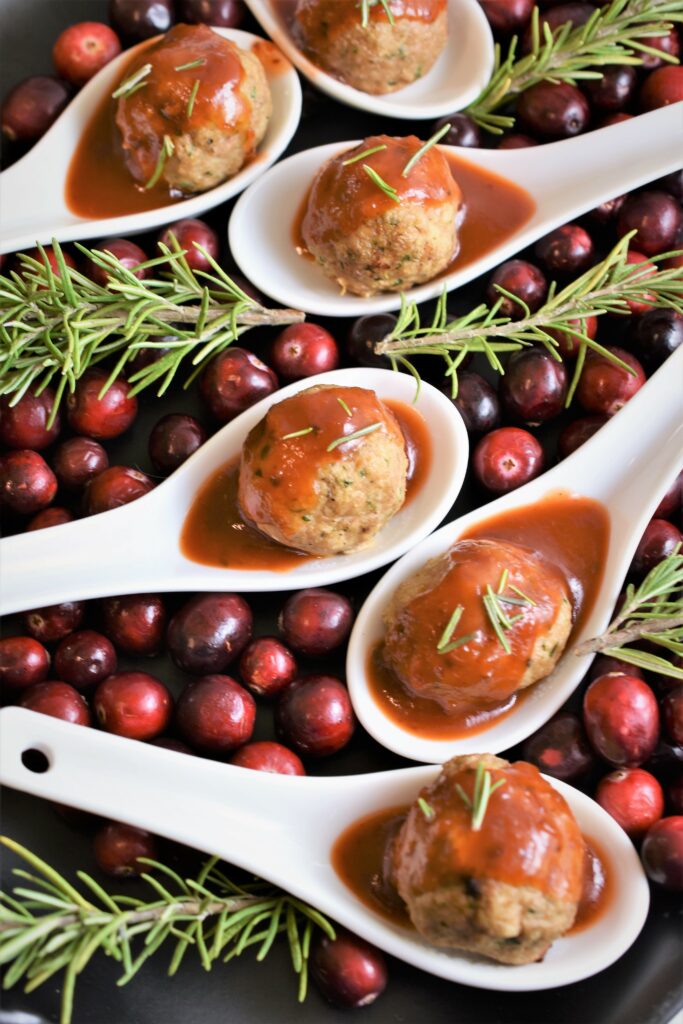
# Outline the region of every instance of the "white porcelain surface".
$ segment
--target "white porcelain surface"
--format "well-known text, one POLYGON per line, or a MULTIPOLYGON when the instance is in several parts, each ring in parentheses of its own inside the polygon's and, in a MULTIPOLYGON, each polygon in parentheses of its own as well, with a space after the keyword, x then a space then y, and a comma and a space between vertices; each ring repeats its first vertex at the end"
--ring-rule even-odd
MULTIPOLYGON (((168 479, 133 503, 99 515, 39 531, 20 534, 0 541, 0 614, 71 600, 134 593, 164 591, 281 591, 328 584, 355 577, 392 562, 422 539, 444 519, 460 490, 468 462, 468 437, 461 418, 451 401, 429 384, 423 383, 415 408, 423 415, 433 440, 433 457, 429 475, 415 497, 384 528, 370 547, 350 555, 309 560, 285 572, 265 570, 233 570, 201 565, 186 558, 180 550, 179 539, 185 518, 201 484, 216 470, 238 457, 245 437, 270 406, 312 385, 310 378, 291 385, 262 400, 221 429, 168 479)), ((411 376, 383 369, 352 368, 315 376, 315 383, 372 388, 380 397, 413 403, 416 383, 411 376)))
POLYGON ((383 95, 371 95, 348 85, 315 65, 299 48, 289 28, 295 4, 284 0, 247 0, 247 5, 266 33, 315 87, 347 105, 391 118, 412 119, 431 119, 463 109, 477 97, 489 80, 494 64, 494 46, 490 26, 477 0, 448 0, 449 35, 445 49, 429 72, 416 82, 396 92, 383 95))
MULTIPOLYGON (((406 291, 406 298, 420 302, 462 286, 555 228, 601 203, 680 167, 683 146, 683 101, 624 122, 572 139, 518 150, 454 149, 464 160, 524 187, 536 200, 537 208, 530 220, 502 244, 465 267, 406 291)), ((385 293, 369 298, 340 293, 337 285, 325 277, 317 264, 297 254, 293 240, 293 223, 316 173, 326 160, 358 144, 358 140, 334 143, 295 154, 270 169, 241 196, 232 213, 228 229, 231 250, 243 274, 274 301, 318 315, 355 316, 399 309, 401 298, 399 293, 385 293)))
POLYGON ((569 697, 587 671, 593 655, 578 657, 569 650, 549 677, 535 685, 517 708, 482 732, 453 740, 438 740, 415 736, 388 719, 368 689, 366 670, 368 656, 383 636, 382 616, 391 595, 400 583, 410 577, 430 559, 448 550, 467 528, 507 509, 528 505, 553 492, 563 491, 598 499, 609 509, 611 533, 602 586, 593 609, 572 644, 598 635, 607 627, 636 545, 660 500, 683 465, 683 423, 681 400, 683 389, 683 346, 669 359, 630 402, 570 457, 532 482, 448 524, 413 548, 384 575, 365 601, 354 624, 347 655, 347 680, 354 708, 362 724, 375 739, 389 749, 416 761, 440 763, 455 755, 485 750, 495 753, 520 742, 547 721, 569 697))
POLYGON ((615 895, 596 922, 584 930, 556 941, 542 962, 521 966, 506 966, 462 953, 452 953, 430 946, 410 931, 392 924, 365 907, 342 883, 330 864, 330 849, 345 827, 367 813, 413 801, 420 787, 431 782, 438 772, 433 766, 356 776, 296 778, 252 771, 163 749, 64 722, 19 707, 0 710, 0 782, 35 795, 132 824, 217 855, 280 886, 389 953, 438 976, 475 987, 507 991, 530 991, 568 984, 589 977, 613 963, 634 941, 642 928, 649 907, 649 889, 635 848, 616 822, 586 795, 560 782, 547 779, 566 799, 583 831, 608 854, 615 881, 615 895), (37 748, 47 756, 51 767, 43 774, 32 773, 20 762, 23 751, 37 748))
MULTIPOLYGON (((84 219, 73 214, 66 205, 64 191, 70 162, 83 131, 104 95, 113 91, 120 83, 122 70, 132 58, 133 50, 127 50, 104 67, 78 94, 41 140, 19 161, 0 175, 0 253, 11 252, 56 239, 61 242, 107 236, 132 235, 182 218, 196 217, 236 195, 262 174, 263 170, 276 161, 292 139, 299 122, 301 110, 301 90, 297 74, 292 67, 268 77, 273 99, 273 115, 257 156, 236 175, 217 187, 172 205, 145 212, 93 220, 84 219)), ((252 34, 232 29, 216 28, 216 32, 247 50, 259 40, 252 34)))

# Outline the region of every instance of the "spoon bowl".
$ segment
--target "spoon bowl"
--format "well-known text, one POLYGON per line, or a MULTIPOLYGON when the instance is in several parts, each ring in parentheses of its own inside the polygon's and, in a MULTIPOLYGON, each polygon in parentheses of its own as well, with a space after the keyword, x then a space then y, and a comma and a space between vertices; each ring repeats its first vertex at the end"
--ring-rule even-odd
MULTIPOLYGON (((256 155, 236 175, 214 188, 167 206, 142 212, 99 219, 84 219, 71 212, 66 203, 65 189, 70 163, 82 134, 105 95, 112 92, 120 82, 122 73, 139 46, 126 51, 109 63, 88 82, 48 131, 24 157, 0 175, 0 253, 13 252, 56 239, 60 242, 110 236, 128 236, 155 228, 174 220, 197 217, 238 194, 279 158, 290 142, 298 126, 301 112, 301 90, 297 73, 288 63, 274 71, 265 68, 273 100, 272 118, 256 155)), ((251 33, 215 27, 216 32, 245 50, 250 50, 260 39, 251 33)))
MULTIPOLYGON (((406 300, 422 302, 459 287, 494 267, 558 226, 608 200, 680 167, 683 144, 683 101, 582 136, 533 148, 506 151, 441 147, 484 171, 492 172, 525 189, 537 203, 531 218, 503 242, 459 269, 457 259, 451 271, 405 292, 406 300)), ((297 254, 294 239, 294 218, 305 202, 312 180, 325 161, 357 145, 359 140, 321 146, 291 156, 270 169, 241 196, 232 213, 228 228, 230 247, 242 272, 253 284, 276 301, 314 315, 354 317, 399 309, 402 294, 384 292, 368 298, 339 292, 338 286, 324 275, 316 263, 297 254), (268 236, 269 246, 265 250, 259 240, 268 236)))
POLYGON ((601 916, 584 930, 557 940, 541 963, 510 967, 462 952, 451 952, 431 946, 412 931, 393 924, 368 908, 348 890, 331 865, 331 848, 343 830, 365 814, 414 801, 420 788, 435 779, 439 769, 429 766, 356 776, 294 778, 253 771, 170 751, 70 724, 17 707, 0 710, 0 782, 26 792, 131 824, 219 856, 274 883, 391 954, 434 975, 471 986, 504 991, 531 991, 565 985, 587 978, 610 965, 630 947, 643 926, 649 906, 649 890, 637 853, 624 832, 602 808, 581 792, 556 780, 547 779, 568 802, 582 831, 596 841, 607 856, 614 880, 614 895, 601 916), (50 766, 38 775, 21 762, 26 750, 41 750, 50 766))

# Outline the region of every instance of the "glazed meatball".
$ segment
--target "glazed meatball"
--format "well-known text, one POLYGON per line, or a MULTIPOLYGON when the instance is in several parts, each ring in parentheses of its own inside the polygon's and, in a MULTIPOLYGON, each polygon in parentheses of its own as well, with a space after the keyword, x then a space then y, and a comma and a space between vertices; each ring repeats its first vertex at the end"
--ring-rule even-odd
POLYGON ((238 172, 264 137, 272 111, 271 95, 263 66, 253 53, 242 50, 204 25, 193 26, 177 25, 157 43, 144 51, 127 71, 126 80, 148 68, 138 84, 118 98, 116 117, 127 167, 137 183, 148 187, 157 180, 172 190, 182 193, 197 193, 212 188, 238 172))
POLYGON ((396 138, 383 135, 368 138, 353 149, 344 151, 327 162, 316 175, 309 193, 301 226, 302 249, 307 250, 327 277, 338 283, 341 291, 367 296, 383 291, 398 291, 431 279, 447 268, 457 254, 459 246, 458 230, 463 211, 462 194, 443 151, 434 145, 404 172, 423 144, 416 136, 396 138), (392 192, 380 187, 374 175, 378 176, 392 192))
POLYGON ((243 519, 271 538, 291 548, 322 556, 348 553, 367 546, 402 505, 406 495, 407 459, 402 431, 393 413, 373 392, 361 388, 318 385, 274 405, 249 434, 243 447, 239 472, 238 501, 243 519))
POLYGON ((356 0, 299 0, 294 17, 305 49, 315 63, 352 86, 370 94, 382 94, 395 91, 419 79, 430 70, 445 46, 448 32, 446 0, 389 0, 390 17, 384 4, 376 0, 367 5, 367 23, 363 24, 363 6, 356 0))
POLYGON ((580 829, 562 796, 543 778, 535 767, 524 762, 511 763, 490 754, 458 756, 446 763, 436 781, 421 792, 420 800, 412 806, 393 847, 393 878, 417 931, 433 945, 469 950, 508 964, 525 964, 541 959, 554 940, 564 934, 573 924, 582 892, 586 849, 580 829), (478 772, 481 782, 487 771, 493 788, 482 820, 477 828, 473 805, 478 772))
POLYGON ((526 548, 497 540, 474 539, 457 542, 448 552, 432 560, 397 589, 386 612, 382 657, 410 693, 435 701, 448 713, 471 714, 509 699, 517 691, 550 674, 566 644, 572 625, 572 606, 568 582, 558 567, 526 548))

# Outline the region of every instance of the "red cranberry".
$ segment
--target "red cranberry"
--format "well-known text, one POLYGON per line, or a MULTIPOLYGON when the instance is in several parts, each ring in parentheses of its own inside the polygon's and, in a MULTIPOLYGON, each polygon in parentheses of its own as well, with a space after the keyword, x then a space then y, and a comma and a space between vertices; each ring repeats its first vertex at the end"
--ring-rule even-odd
POLYGON ((222 353, 212 360, 202 374, 199 387, 201 396, 214 419, 222 423, 227 422, 257 402, 273 393, 278 387, 278 381, 274 372, 254 354, 238 347, 233 347, 222 353))
POLYGON ((230 763, 237 766, 269 773, 288 775, 303 776, 307 773, 299 757, 292 751, 280 744, 275 742, 264 741, 249 743, 239 749, 230 759, 230 763))
POLYGON ((109 0, 109 19, 116 31, 130 41, 136 41, 149 38, 168 31, 174 21, 174 13, 172 0, 109 0))
POLYGON ((130 385, 122 379, 116 379, 100 398, 100 393, 107 383, 109 375, 104 371, 97 369, 87 370, 77 383, 75 392, 67 397, 68 420, 71 427, 75 432, 97 439, 110 439, 118 436, 128 429, 136 417, 138 404, 135 396, 130 395, 130 385))
POLYGON ((576 392, 577 399, 586 411, 610 416, 618 412, 635 393, 642 387, 646 379, 641 365, 633 355, 615 346, 611 346, 607 349, 635 371, 630 373, 600 353, 589 351, 576 392))
POLYGON ((398 319, 393 314, 376 314, 359 317, 353 322, 347 337, 347 350, 350 357, 353 361, 363 366, 385 368, 389 367, 389 361, 386 356, 375 354, 374 345, 381 341, 394 331, 398 319))
POLYGON ((523 748, 523 759, 537 766, 544 773, 567 782, 571 782, 586 775, 596 762, 580 719, 574 714, 561 711, 525 741, 523 748))
POLYGON ((639 542, 630 567, 630 572, 636 579, 641 579, 662 560, 674 553, 683 542, 683 535, 672 523, 662 519, 653 519, 647 526, 639 542))
POLYGON ((197 271, 212 271, 212 264, 205 254, 196 247, 201 246, 212 259, 217 261, 220 253, 219 241, 216 232, 202 220, 188 218, 171 224, 160 233, 159 241, 173 250, 173 245, 171 235, 173 235, 182 249, 186 250, 185 259, 192 270, 197 271))
MULTIPOLYGON (((674 26, 667 34, 655 37, 651 36, 641 40, 645 45, 658 51, 662 54, 666 54, 674 57, 678 57, 680 52, 680 47, 676 27, 674 26)), ((646 52, 643 52, 639 55, 642 61, 641 67, 647 71, 651 71, 666 65, 664 58, 654 54, 646 52)))
POLYGON ((269 699, 276 697, 290 684, 297 674, 297 665, 293 653, 276 638, 267 636, 255 639, 247 647, 241 656, 239 668, 241 677, 248 688, 254 695, 269 699))
POLYGON ((97 831, 93 841, 93 853, 98 866, 105 874, 118 878, 138 876, 149 871, 149 865, 140 862, 139 858, 158 860, 157 842, 154 836, 142 829, 116 822, 108 822, 97 831))
POLYGON ((49 653, 40 643, 30 637, 20 636, 13 636, 0 639, 0 683, 4 689, 17 690, 25 688, 44 681, 47 677, 50 661, 49 653))
POLYGON ((494 272, 487 287, 487 300, 492 305, 502 299, 499 309, 500 314, 516 320, 525 317, 528 311, 533 313, 544 303, 547 293, 547 282, 541 271, 532 264, 520 259, 514 259, 501 264, 494 272), (518 298, 519 303, 499 292, 496 285, 518 298))
POLYGON ((350 602, 343 595, 323 589, 313 588, 295 592, 286 599, 278 620, 278 625, 287 644, 299 653, 313 657, 323 656, 341 645, 348 638, 353 620, 353 612, 350 602))
POLYGON ((339 352, 336 341, 328 331, 313 323, 291 324, 278 335, 272 346, 271 356, 275 372, 286 381, 293 381, 336 369, 339 364, 339 352))
POLYGON ((595 796, 597 803, 610 814, 632 839, 638 839, 662 816, 664 809, 664 797, 661 785, 653 775, 643 769, 625 767, 612 772, 600 781, 595 796))
POLYGON ((88 705, 82 695, 73 687, 64 682, 58 681, 49 681, 36 684, 25 691, 19 701, 19 706, 75 724, 89 726, 91 721, 88 705))
POLYGON ((36 515, 31 519, 26 527, 26 532, 30 532, 64 524, 73 521, 73 516, 67 509, 53 506, 43 510, 36 515))
MULTIPOLYGON (((489 383, 477 373, 467 371, 463 371, 458 374, 458 387, 457 396, 453 401, 463 420, 468 433, 476 435, 487 433, 500 425, 501 415, 500 404, 497 393, 489 383)), ((449 385, 442 390, 450 397, 451 390, 449 385)))
POLYGON ((384 991, 387 983, 387 968, 384 956, 378 949, 356 936, 342 929, 336 929, 336 939, 331 939, 322 932, 318 932, 313 943, 310 965, 312 979, 325 998, 333 1005, 340 1008, 356 1008, 369 1005, 384 991))
POLYGON ((535 247, 535 254, 552 275, 578 274, 590 266, 594 258, 594 248, 592 240, 586 231, 577 224, 567 224, 554 230, 539 240, 535 247))
POLYGON ((648 111, 683 100, 683 67, 667 65, 652 72, 646 79, 640 91, 640 107, 642 111, 648 111))
POLYGON ((502 137, 497 146, 498 149, 505 150, 522 148, 526 148, 538 145, 537 141, 529 136, 522 133, 510 133, 509 135, 502 137))
POLYGON ((680 775, 683 771, 683 746, 672 744, 660 739, 652 755, 644 766, 663 782, 680 775))
POLYGON ((674 480, 655 511, 653 518, 671 519, 680 508, 683 497, 683 470, 674 480))
POLYGON ((40 138, 54 122, 67 104, 72 93, 67 84, 52 76, 38 75, 26 78, 11 90, 2 104, 1 118, 3 135, 11 141, 31 142, 40 138))
POLYGON ((31 450, 15 450, 0 456, 0 503, 13 512, 25 515, 32 515, 49 505, 54 498, 57 490, 57 480, 42 456, 31 450))
MULTIPOLYGON (((546 10, 540 17, 541 40, 543 37, 543 32, 545 24, 554 33, 568 22, 574 29, 586 23, 596 10, 594 5, 583 2, 570 2, 558 3, 554 2, 550 5, 550 10, 546 10)), ((522 53, 529 53, 532 48, 532 36, 530 25, 522 38, 522 53)))
POLYGON ((178 0, 178 17, 183 23, 192 24, 202 23, 212 26, 235 28, 241 24, 244 16, 244 3, 240 0, 178 0))
POLYGON ((505 427, 493 431, 482 438, 474 449, 473 463, 475 475, 484 488, 496 494, 502 494, 515 489, 542 473, 544 462, 543 450, 537 439, 526 430, 513 427, 505 427))
POLYGON ((190 683, 179 697, 176 715, 177 726, 181 734, 190 745, 204 753, 217 756, 224 756, 250 740, 253 732, 255 717, 255 703, 248 691, 227 675, 211 674, 190 683))
POLYGON ((596 678, 588 688, 584 696, 584 721, 590 741, 599 755, 615 766, 637 766, 646 761, 655 748, 659 733, 659 710, 653 691, 642 680, 630 675, 610 674, 596 678))
POLYGON ((615 673, 621 675, 633 676, 639 679, 644 679, 642 670, 635 666, 630 665, 616 658, 602 654, 598 654, 594 659, 589 670, 587 677, 589 682, 601 676, 615 673))
MULTIPOLYGON (((646 278, 651 276, 657 272, 655 267, 643 254, 633 250, 629 250, 626 256, 626 263, 630 265, 639 265, 638 271, 633 273, 633 279, 641 283, 646 278)), ((643 301, 631 299, 627 300, 626 304, 632 315, 638 316, 650 310, 655 300, 651 293, 645 293, 644 299, 650 301, 643 301)))
POLYGON ((636 354, 647 371, 654 372, 683 342, 683 316, 668 308, 649 309, 633 321, 630 333, 630 338, 636 354))
POLYGON ((160 419, 153 428, 149 438, 148 448, 151 461, 156 471, 165 475, 171 473, 196 451, 206 441, 206 433, 199 421, 192 416, 183 414, 170 414, 160 419))
POLYGON ((347 689, 337 678, 325 675, 313 675, 296 680, 289 685, 280 698, 275 709, 276 736, 302 756, 321 757, 336 753, 350 741, 355 725, 353 712, 347 689))
POLYGON ((48 387, 43 389, 38 396, 33 388, 29 390, 13 405, 13 395, 3 395, 0 399, 0 443, 10 448, 40 450, 54 442, 60 432, 60 416, 57 414, 52 425, 48 427, 48 421, 54 405, 55 395, 53 390, 48 387))
MULTIPOLYGON (((139 265, 147 261, 147 255, 138 245, 127 239, 114 238, 105 240, 97 244, 97 250, 107 252, 114 256, 126 269, 132 271, 137 278, 142 280, 148 277, 152 271, 146 269, 138 269, 139 265)), ((88 258, 85 267, 86 274, 95 282, 103 287, 107 287, 110 281, 110 276, 107 270, 88 258)))
POLYGON ((173 707, 173 699, 167 687, 155 677, 145 672, 132 671, 114 673, 98 686, 93 699, 94 712, 101 727, 109 732, 132 739, 147 740, 162 733, 170 723, 173 707))
POLYGON ((153 481, 145 474, 129 467, 119 466, 112 466, 105 470, 89 482, 85 491, 84 507, 86 515, 93 515, 123 506, 149 493, 154 487, 153 481))
POLYGON ((72 84, 79 87, 85 84, 103 67, 121 52, 121 44, 115 32, 106 24, 95 22, 81 22, 70 26, 59 35, 53 47, 52 56, 57 73, 72 84))
POLYGON ((613 220, 618 214, 626 198, 625 194, 614 198, 607 200, 596 207, 590 212, 589 216, 594 220, 601 224, 607 223, 613 220))
POLYGON ((683 214, 680 206, 672 196, 662 191, 645 191, 629 195, 622 206, 618 219, 618 232, 622 236, 633 230, 637 231, 632 242, 644 255, 654 255, 672 248, 679 228, 683 220, 683 214))
POLYGON ((532 86, 521 94, 517 103, 517 112, 523 127, 532 134, 543 139, 561 139, 576 136, 587 128, 590 117, 588 102, 578 88, 564 82, 553 83, 545 81, 532 86))
POLYGON ((594 109, 608 113, 619 112, 629 103, 634 96, 637 84, 637 76, 634 68, 629 65, 615 65, 601 68, 602 78, 585 82, 583 87, 594 109))
POLYGON ((74 601, 41 608, 25 612, 22 618, 24 628, 33 638, 43 643, 57 642, 77 629, 81 625, 85 612, 85 603, 78 601, 74 601))
MULTIPOLYGON (((558 351, 564 359, 571 359, 577 356, 583 340, 568 330, 562 330, 548 327, 547 332, 556 342, 558 351)), ((571 327, 592 340, 596 337, 598 326, 598 316, 588 316, 590 317, 573 319, 569 321, 571 327)))
POLYGON ((532 0, 480 0, 481 5, 493 30, 502 34, 510 34, 518 32, 525 27, 531 16, 534 4, 532 0))
POLYGON ((558 439, 558 451, 561 459, 566 458, 594 435, 607 420, 605 416, 594 415, 580 418, 569 423, 562 431, 558 439))
POLYGON ((110 597, 103 600, 101 604, 103 628, 108 637, 123 653, 134 656, 152 656, 158 654, 163 646, 166 621, 166 610, 162 597, 155 594, 141 594, 110 597))
POLYGON ((662 704, 663 717, 665 729, 670 739, 676 744, 683 745, 683 684, 679 684, 668 691, 664 697, 662 704))
POLYGON ((109 467, 109 459, 106 451, 97 441, 84 437, 75 437, 61 443, 55 451, 53 459, 53 467, 60 486, 68 490, 78 490, 83 487, 96 476, 109 467))
POLYGON ((168 626, 167 641, 170 654, 176 664, 185 671, 198 674, 220 673, 239 656, 252 638, 253 618, 250 607, 242 597, 229 593, 195 595, 173 617, 168 626))
POLYGON ((482 142, 480 129, 474 120, 464 113, 453 113, 438 120, 434 126, 436 132, 447 124, 451 126, 449 130, 441 140, 441 144, 469 148, 479 148, 482 142))
POLYGON ((116 671, 117 663, 116 653, 112 644, 104 635, 91 630, 84 630, 72 634, 61 641, 56 651, 54 665, 56 673, 62 680, 80 690, 99 684, 110 675, 116 671))
POLYGON ((510 417, 535 425, 556 417, 563 410, 567 391, 567 372, 563 363, 555 359, 545 350, 533 347, 514 352, 507 365, 500 388, 503 406, 510 417))
POLYGON ((660 820, 651 827, 645 837, 641 850, 641 856, 646 873, 652 881, 672 890, 683 890, 683 816, 670 816, 660 820))
POLYGON ((164 736, 156 737, 149 741, 151 745, 176 752, 193 756, 193 752, 189 746, 181 741, 172 737, 164 736))

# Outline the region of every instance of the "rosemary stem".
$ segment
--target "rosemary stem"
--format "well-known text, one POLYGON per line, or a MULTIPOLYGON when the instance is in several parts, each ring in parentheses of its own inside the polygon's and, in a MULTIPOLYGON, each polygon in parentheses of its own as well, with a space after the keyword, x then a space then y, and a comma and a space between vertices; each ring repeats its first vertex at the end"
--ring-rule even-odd
POLYGON ((577 656, 598 652, 612 647, 625 645, 641 638, 641 637, 683 627, 683 614, 672 616, 652 619, 648 621, 637 621, 621 629, 608 629, 604 634, 587 640, 576 646, 573 653, 577 656))

